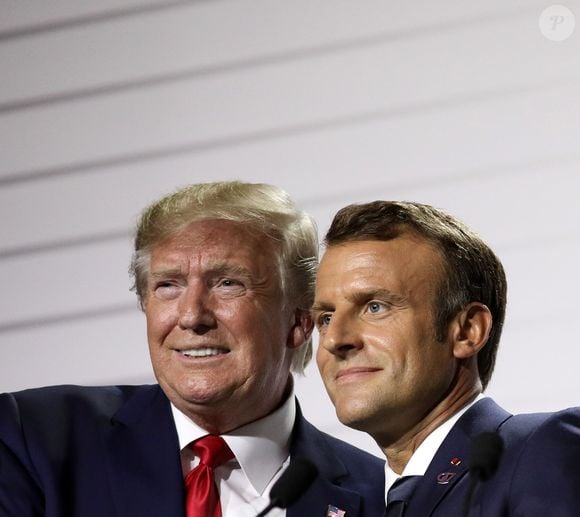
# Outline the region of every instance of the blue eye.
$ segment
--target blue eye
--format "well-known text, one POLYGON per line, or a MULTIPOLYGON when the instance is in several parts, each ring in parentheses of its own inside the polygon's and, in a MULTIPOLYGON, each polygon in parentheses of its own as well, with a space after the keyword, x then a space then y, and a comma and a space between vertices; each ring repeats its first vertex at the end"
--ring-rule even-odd
POLYGON ((383 304, 375 301, 368 303, 368 309, 369 313, 375 314, 380 312, 383 308, 383 304))
POLYGON ((320 328, 328 325, 330 322, 332 316, 333 315, 329 313, 325 313, 320 315, 317 321, 317 327, 320 328))

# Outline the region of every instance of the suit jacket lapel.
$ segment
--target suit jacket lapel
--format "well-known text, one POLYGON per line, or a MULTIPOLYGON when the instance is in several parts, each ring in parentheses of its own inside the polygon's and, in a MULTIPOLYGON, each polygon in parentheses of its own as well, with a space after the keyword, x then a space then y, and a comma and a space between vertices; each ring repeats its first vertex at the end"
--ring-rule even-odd
POLYGON ((146 386, 139 389, 117 413, 111 420, 111 427, 105 438, 109 464, 109 478, 117 512, 120 517, 132 516, 147 517, 182 517, 184 513, 184 492, 177 435, 168 400, 158 386, 146 386))
POLYGON ((494 431, 511 415, 500 407, 490 398, 484 398, 473 406, 459 419, 443 442, 429 466, 422 481, 410 502, 407 512, 410 515, 430 516, 436 507, 458 482, 467 475, 469 465, 468 464, 472 440, 477 434, 488 431, 494 431))
POLYGON ((296 421, 293 432, 291 447, 291 457, 303 457, 314 463, 318 469, 319 474, 313 484, 301 498, 287 510, 287 517, 301 517, 305 516, 320 517, 326 517, 329 504, 346 511, 346 517, 355 517, 359 514, 360 502, 360 494, 343 488, 338 485, 341 479, 349 475, 349 471, 342 461, 329 449, 329 445, 324 439, 324 435, 304 419, 297 404, 297 412, 296 421))

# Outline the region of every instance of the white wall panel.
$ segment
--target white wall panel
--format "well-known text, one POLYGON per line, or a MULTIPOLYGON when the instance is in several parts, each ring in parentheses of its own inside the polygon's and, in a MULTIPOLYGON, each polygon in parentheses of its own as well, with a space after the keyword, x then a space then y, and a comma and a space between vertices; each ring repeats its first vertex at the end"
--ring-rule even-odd
MULTIPOLYGON (((99 85, 123 84, 187 73, 218 71, 222 68, 258 64, 264 59, 295 59, 319 52, 335 53, 349 46, 380 46, 398 40, 415 39, 426 40, 435 32, 443 35, 456 31, 487 28, 496 32, 495 23, 508 25, 513 36, 530 15, 536 15, 542 3, 537 1, 483 2, 468 4, 455 0, 409 3, 378 0, 318 2, 314 4, 306 0, 290 2, 265 0, 182 3, 170 9, 73 28, 44 35, 42 46, 36 38, 20 39, 8 42, 0 48, 0 68, 6 70, 6 81, 0 93, 0 104, 71 91, 93 89, 99 85)), ((87 4, 67 2, 66 10, 89 11, 87 4)), ((500 28, 495 39, 496 46, 506 39, 500 28)), ((109 0, 112 12, 122 2, 109 0)), ((102 13, 107 7, 99 4, 91 9, 102 13)), ((150 2, 124 2, 128 7, 150 2)))
MULTIPOLYGON (((571 325, 580 310, 580 301, 571 298, 570 293, 580 293, 580 277, 573 272, 580 263, 580 238, 578 234, 578 223, 576 223, 567 236, 558 242, 533 241, 527 246, 507 248, 502 255, 509 281, 508 308, 508 324, 515 329, 542 329, 561 321, 569 334, 571 325), (575 229, 575 238, 569 238, 575 229)), ((562 352, 566 349, 569 354, 574 354, 574 348, 579 344, 570 333, 567 340, 541 348, 542 340, 537 338, 526 339, 540 346, 537 355, 543 355, 548 362, 553 358, 554 351, 550 346, 558 346, 562 352)), ((552 221, 562 214, 546 205, 542 210, 552 221)), ((555 340, 559 341, 563 336, 561 331, 554 329, 555 340)), ((563 357, 571 357, 567 353, 563 357)))
POLYGON ((0 36, 6 34, 33 28, 49 28, 55 25, 79 22, 94 19, 99 19, 115 13, 119 14, 145 8, 177 3, 169 0, 101 0, 97 2, 73 0, 52 0, 48 1, 36 0, 5 0, 0 3, 0 36))
POLYGON ((221 140, 246 138, 290 127, 297 129, 319 123, 381 112, 393 115, 476 100, 491 95, 515 94, 543 87, 558 87, 569 83, 576 84, 580 74, 580 45, 572 43, 558 52, 547 45, 535 28, 521 27, 529 37, 515 37, 513 24, 500 21, 489 27, 466 28, 432 36, 426 39, 397 42, 384 47, 347 50, 342 53, 188 80, 93 99, 89 102, 80 101, 5 114, 0 120, 0 138, 5 144, 0 176, 149 152, 156 149, 170 149, 191 144, 208 145, 221 140), (504 51, 515 45, 514 53, 504 51))
POLYGON ((129 291, 131 284, 127 271, 131 255, 130 247, 128 242, 117 241, 103 245, 98 243, 63 251, 53 251, 28 255, 0 261, 0 280, 2 287, 0 315, 0 328, 9 322, 28 321, 34 322, 38 318, 51 318, 70 313, 85 312, 102 307, 137 304, 133 293, 129 291))
MULTIPOLYGON (((564 318, 541 317, 522 325, 507 325, 498 353, 497 365, 490 385, 488 394, 505 405, 508 410, 515 412, 553 411, 579 405, 578 394, 579 390, 578 373, 578 341, 575 337, 577 330, 577 325, 572 314, 564 318)), ((554 302, 546 297, 542 302, 544 306, 554 302)))
POLYGON ((153 379, 147 347, 144 316, 140 311, 136 310, 102 318, 97 316, 80 321, 68 321, 64 324, 47 325, 42 328, 31 326, 27 328, 1 333, 1 364, 0 390, 18 390, 40 385, 71 384, 80 384, 91 385, 133 383, 137 382, 150 383, 153 379))

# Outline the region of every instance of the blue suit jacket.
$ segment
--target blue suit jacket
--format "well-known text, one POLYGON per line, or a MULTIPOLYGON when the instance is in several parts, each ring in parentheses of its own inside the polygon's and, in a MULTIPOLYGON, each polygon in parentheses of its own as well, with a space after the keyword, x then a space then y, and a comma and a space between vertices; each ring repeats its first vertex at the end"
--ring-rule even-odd
POLYGON ((578 517, 580 513, 580 409, 571 409, 556 413, 512 415, 501 408, 488 397, 477 403, 464 414, 453 428, 437 452, 428 469, 424 478, 410 501, 405 517, 461 516, 469 482, 467 473, 471 442, 474 436, 485 431, 497 431, 503 439, 505 448, 498 470, 492 479, 481 484, 475 493, 469 517, 494 517, 512 516, 531 517, 578 517))
MULTIPOLYGON (((184 517, 184 496, 178 440, 168 400, 158 385, 87 388, 71 386, 52 387, 0 395, 0 517, 184 517)), ((346 516, 374 517, 382 513, 384 505, 384 477, 383 462, 371 455, 358 450, 315 429, 298 413, 291 444, 291 455, 309 458, 319 469, 319 477, 299 501, 286 512, 288 517, 318 516, 326 517, 328 504, 346 510, 346 516)))

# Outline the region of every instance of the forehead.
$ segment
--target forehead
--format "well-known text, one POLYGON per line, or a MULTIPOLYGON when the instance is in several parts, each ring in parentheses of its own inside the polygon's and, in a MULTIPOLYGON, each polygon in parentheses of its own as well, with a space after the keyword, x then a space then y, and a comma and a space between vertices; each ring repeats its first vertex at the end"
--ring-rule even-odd
POLYGON ((151 255, 152 264, 170 261, 220 262, 227 261, 241 262, 248 266, 263 266, 268 264, 277 265, 278 255, 277 247, 271 239, 249 228, 241 223, 224 220, 200 220, 192 223, 180 232, 167 238, 153 247, 151 255))
POLYGON ((420 296, 432 293, 437 289, 443 269, 442 257, 437 249, 426 240, 411 234, 404 234, 393 239, 385 241, 372 240, 350 241, 329 247, 322 258, 318 272, 316 286, 316 297, 339 292, 343 294, 360 290, 386 289, 407 297, 411 295, 420 296))

